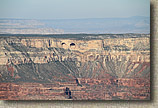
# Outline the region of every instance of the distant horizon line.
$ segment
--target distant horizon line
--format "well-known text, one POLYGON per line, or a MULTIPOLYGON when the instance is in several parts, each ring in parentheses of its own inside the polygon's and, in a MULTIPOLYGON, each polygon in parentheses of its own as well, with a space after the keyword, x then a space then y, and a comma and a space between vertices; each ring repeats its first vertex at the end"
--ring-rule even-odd
POLYGON ((0 16, 0 20, 4 19, 8 19, 9 21, 9 19, 20 20, 73 20, 86 19, 124 19, 129 18, 140 17, 138 18, 142 17, 146 18, 150 18, 150 16, 132 16, 128 17, 111 17, 97 18, 45 18, 47 19, 43 18, 3 18, 5 17, 1 18, 0 16))
POLYGON ((149 35, 152 33, 65 33, 61 34, 63 33, 55 34, 17 34, 5 33, 7 34, 3 33, 0 33, 0 37, 2 35, 83 35, 81 34, 86 35, 103 35, 108 34, 106 35, 110 34, 115 35, 115 34, 119 35, 124 34, 142 34, 149 35))

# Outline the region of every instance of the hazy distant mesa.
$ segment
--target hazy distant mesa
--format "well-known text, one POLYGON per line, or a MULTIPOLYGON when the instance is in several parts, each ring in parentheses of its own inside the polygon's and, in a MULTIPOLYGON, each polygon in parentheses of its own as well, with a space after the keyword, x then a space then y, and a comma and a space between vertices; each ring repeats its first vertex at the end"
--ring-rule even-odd
POLYGON ((19 19, 0 19, 0 34, 69 34, 88 33, 93 33, 97 34, 104 33, 112 33, 116 34, 121 33, 143 33, 147 34, 150 33, 150 18, 148 17, 144 17, 134 16, 136 17, 122 18, 99 18, 79 19, 69 19, 45 20, 19 19))
POLYGON ((35 20, 0 20, 0 33, 3 34, 63 34, 64 32, 63 30, 59 29, 55 29, 47 27, 43 27, 44 25, 45 24, 35 20))
POLYGON ((34 29, 6 29, 2 32, 0 33, 4 33, 5 35, 5 33, 14 34, 63 34, 64 32, 64 31, 59 29, 45 28, 36 28, 34 29))

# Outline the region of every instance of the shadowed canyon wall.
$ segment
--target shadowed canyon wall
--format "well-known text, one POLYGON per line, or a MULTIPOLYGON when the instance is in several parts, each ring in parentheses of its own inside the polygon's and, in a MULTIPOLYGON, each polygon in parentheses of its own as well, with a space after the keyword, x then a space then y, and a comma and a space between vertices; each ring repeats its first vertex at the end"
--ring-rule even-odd
MULTIPOLYGON (((150 77, 150 50, 149 37, 142 37, 114 38, 90 39, 77 39, 73 38, 67 39, 60 38, 40 37, 1 37, 0 40, 0 81, 4 83, 14 82, 15 83, 21 82, 38 83, 47 83, 58 84, 55 86, 50 86, 56 90, 58 89, 62 93, 64 88, 67 87, 71 88, 73 92, 73 99, 95 99, 97 95, 95 96, 91 96, 91 93, 95 94, 97 90, 100 91, 99 87, 93 87, 97 84, 101 84, 103 83, 107 86, 101 86, 102 92, 107 95, 102 98, 100 93, 99 99, 116 99, 120 96, 122 97, 118 99, 130 99, 129 97, 133 96, 137 99, 149 99, 150 77), (120 90, 122 86, 128 86, 128 89, 133 86, 144 87, 143 85, 147 86, 147 87, 141 96, 136 94, 135 95, 119 92, 114 92, 111 94, 106 94, 110 91, 104 90, 105 88, 109 88, 114 89, 119 88, 118 83, 120 87, 120 90), (87 94, 87 98, 80 94, 88 90, 88 84, 90 87, 90 93, 87 94)), ((56 99, 59 95, 56 94, 56 98, 52 98, 56 99)), ((33 87, 37 88, 39 87, 35 87, 36 83, 33 87)), ((3 83, 2 86, 3 89, 3 83)))

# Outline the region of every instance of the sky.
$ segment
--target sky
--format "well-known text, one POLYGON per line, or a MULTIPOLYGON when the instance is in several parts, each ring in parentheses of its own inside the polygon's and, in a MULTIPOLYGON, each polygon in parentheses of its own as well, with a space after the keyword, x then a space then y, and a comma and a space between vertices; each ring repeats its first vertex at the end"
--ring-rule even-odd
POLYGON ((11 18, 30 19, 71 19, 90 18, 120 18, 136 16, 145 16, 149 17, 150 15, 150 0, 0 0, 0 18, 11 18))

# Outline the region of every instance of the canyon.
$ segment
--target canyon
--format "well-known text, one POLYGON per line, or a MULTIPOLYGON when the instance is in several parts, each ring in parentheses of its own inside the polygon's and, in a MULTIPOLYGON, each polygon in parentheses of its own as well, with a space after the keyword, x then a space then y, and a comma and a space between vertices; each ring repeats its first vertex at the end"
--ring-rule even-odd
POLYGON ((0 99, 5 100, 36 100, 34 99, 43 100, 149 100, 150 98, 150 35, 146 34, 119 34, 97 35, 98 36, 92 35, 81 34, 75 37, 75 34, 71 35, 65 36, 67 38, 62 38, 63 36, 54 37, 52 36, 22 36, 1 36, 0 39, 0 99), (71 98, 65 94, 66 87, 70 89, 71 93, 71 98))

